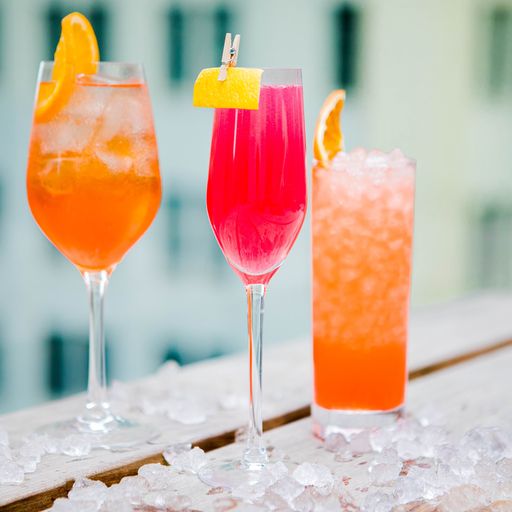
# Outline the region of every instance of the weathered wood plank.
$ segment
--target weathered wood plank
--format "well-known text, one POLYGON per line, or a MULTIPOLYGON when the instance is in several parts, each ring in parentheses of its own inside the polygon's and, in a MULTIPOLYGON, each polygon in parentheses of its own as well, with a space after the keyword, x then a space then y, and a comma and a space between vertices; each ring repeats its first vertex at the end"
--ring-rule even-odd
MULTIPOLYGON (((512 347, 499 353, 491 354, 415 381, 410 384, 408 396, 408 412, 414 413, 420 411, 426 406, 435 406, 441 422, 457 435, 461 435, 474 426, 501 426, 508 429, 512 423, 512 403, 510 399, 510 370, 512 366, 512 347)), ((310 417, 267 432, 265 436, 267 444, 283 450, 293 463, 310 462, 318 463, 328 466, 333 472, 338 473, 342 470, 350 477, 352 488, 364 485, 367 480, 367 465, 363 463, 364 458, 341 464, 335 461, 334 454, 321 448, 322 443, 312 435, 310 417)), ((214 510, 214 501, 230 495, 226 493, 208 495, 209 488, 192 475, 178 475, 174 486, 179 492, 192 498, 192 508, 199 510, 214 510)), ((222 460, 240 456, 243 446, 237 444, 211 451, 208 455, 211 460, 222 460)))
POLYGON ((456 363, 459 357, 467 355, 473 355, 478 356, 480 352, 490 350, 503 348, 504 345, 512 345, 512 294, 505 292, 487 292, 449 302, 416 309, 411 313, 410 330, 410 355, 409 362, 411 371, 429 370, 446 361, 452 360, 456 363))
MULTIPOLYGON (((48 455, 43 458, 35 473, 26 475, 25 481, 21 485, 0 487, 0 506, 31 496, 38 495, 30 510, 39 510, 52 504, 42 493, 59 487, 57 494, 51 493, 52 498, 65 494, 70 480, 80 475, 109 474, 112 481, 117 480, 144 462, 158 457, 164 447, 172 443, 190 441, 201 444, 209 449, 232 442, 235 430, 245 423, 247 413, 244 400, 239 406, 227 410, 216 406, 220 397, 234 391, 244 399, 246 395, 245 357, 241 355, 200 363, 184 368, 168 385, 202 394, 208 404, 217 408, 202 424, 186 425, 158 416, 131 416, 143 421, 153 423, 162 433, 155 441, 125 452, 110 452, 97 449, 85 458, 75 458, 59 455, 48 455)), ((266 422, 280 424, 284 421, 296 419, 296 411, 301 411, 308 402, 310 382, 310 362, 305 353, 309 349, 301 342, 288 345, 278 345, 268 350, 265 376, 268 383, 264 411, 266 422), (284 383, 282 376, 290 373, 290 364, 297 374, 284 383), (300 375, 306 376, 303 381, 300 375)), ((4 416, 0 420, 0 427, 21 436, 51 421, 58 421, 69 417, 79 411, 84 399, 79 396, 4 416)), ((144 382, 135 385, 143 386, 144 382)))
MULTIPOLYGON (((176 442, 192 441, 210 449, 232 443, 235 430, 246 422, 246 410, 242 407, 217 411, 200 425, 184 425, 157 417, 144 418, 155 423, 163 432, 157 443, 144 445, 128 452, 95 451, 84 460, 54 455, 45 457, 35 474, 27 475, 26 481, 20 486, 4 486, 0 488, 0 506, 24 499, 25 506, 29 502, 32 510, 46 508, 56 496, 65 495, 69 481, 78 476, 98 474, 110 482, 116 481, 149 460, 158 460, 162 447, 176 442)), ((512 344, 512 294, 491 293, 424 309, 412 313, 409 364, 413 378, 512 344)), ((270 347, 265 354, 265 387, 264 414, 267 429, 308 416, 311 391, 311 362, 309 341, 301 341, 270 347)), ((181 386, 207 393, 214 398, 233 390, 244 397, 246 390, 246 356, 243 354, 186 366, 171 386, 181 386)), ((78 411, 83 399, 82 395, 0 417, 0 427, 22 434, 48 422, 66 418, 78 411)), ((25 510, 21 508, 9 508, 13 510, 25 510)))

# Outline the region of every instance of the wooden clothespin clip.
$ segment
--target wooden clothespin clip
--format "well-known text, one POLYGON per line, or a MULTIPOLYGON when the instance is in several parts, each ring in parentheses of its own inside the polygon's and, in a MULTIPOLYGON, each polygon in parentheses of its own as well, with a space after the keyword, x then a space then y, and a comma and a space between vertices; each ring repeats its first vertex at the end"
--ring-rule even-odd
POLYGON ((239 49, 240 39, 240 35, 236 34, 232 44, 231 33, 226 33, 225 39, 221 62, 222 62, 219 73, 218 78, 219 81, 224 81, 227 77, 227 68, 236 66, 237 62, 239 49))

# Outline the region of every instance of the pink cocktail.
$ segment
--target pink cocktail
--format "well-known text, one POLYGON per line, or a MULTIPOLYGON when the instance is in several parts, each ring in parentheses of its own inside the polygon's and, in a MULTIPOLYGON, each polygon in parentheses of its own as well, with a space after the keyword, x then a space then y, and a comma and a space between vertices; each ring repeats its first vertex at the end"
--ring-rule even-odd
POLYGON ((300 70, 282 69, 263 71, 258 110, 218 109, 215 113, 211 148, 207 198, 208 214, 217 240, 228 262, 245 284, 248 303, 249 357, 250 377, 250 418, 248 440, 241 462, 237 460, 211 464, 202 469, 199 476, 205 482, 213 486, 232 488, 257 481, 267 460, 266 450, 262 440, 261 385, 263 299, 268 282, 286 258, 302 226, 306 211, 306 183, 303 99, 300 70))
POLYGON ((297 85, 262 85, 260 93, 259 110, 218 109, 215 113, 212 140, 207 198, 208 213, 216 237, 227 260, 246 285, 253 283, 266 284, 287 256, 302 226, 306 209, 306 186, 304 172, 297 172, 304 167, 305 155, 302 87, 297 85))

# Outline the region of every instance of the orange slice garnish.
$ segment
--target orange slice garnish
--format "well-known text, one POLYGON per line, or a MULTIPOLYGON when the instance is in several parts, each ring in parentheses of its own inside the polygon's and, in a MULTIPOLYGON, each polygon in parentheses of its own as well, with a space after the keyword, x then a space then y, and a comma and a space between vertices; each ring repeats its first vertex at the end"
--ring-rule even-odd
POLYGON ((78 12, 74 12, 63 18, 61 36, 54 55, 54 64, 51 82, 40 84, 35 114, 38 120, 43 121, 56 114, 67 102, 72 92, 77 74, 92 74, 96 73, 99 60, 99 52, 97 40, 93 29, 87 18, 78 12))
POLYGON ((340 116, 344 106, 346 94, 344 90, 335 90, 329 94, 320 111, 317 121, 314 138, 314 158, 319 162, 323 164, 327 163, 338 153, 343 150, 343 134, 341 129, 340 116))

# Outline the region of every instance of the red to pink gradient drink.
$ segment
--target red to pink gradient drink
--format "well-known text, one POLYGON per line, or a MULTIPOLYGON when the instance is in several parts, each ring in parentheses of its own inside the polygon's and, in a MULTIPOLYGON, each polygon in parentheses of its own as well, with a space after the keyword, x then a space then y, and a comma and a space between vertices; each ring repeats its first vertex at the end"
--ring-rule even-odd
POLYGON ((240 276, 245 284, 255 283, 266 284, 287 256, 302 226, 306 210, 306 181, 304 172, 305 152, 302 85, 261 85, 259 110, 217 109, 215 113, 211 149, 207 199, 208 214, 217 240, 228 262, 240 276))
POLYGON ((211 147, 207 197, 207 209, 214 233, 226 259, 245 285, 248 307, 249 361, 249 401, 250 411, 247 444, 241 460, 217 461, 207 465, 199 473, 200 479, 208 485, 233 489, 242 485, 253 485, 268 473, 261 471, 269 460, 262 438, 262 338, 263 302, 268 282, 286 258, 302 226, 306 212, 306 171, 302 82, 300 69, 268 69, 263 71, 258 110, 218 109, 215 113, 211 147))

